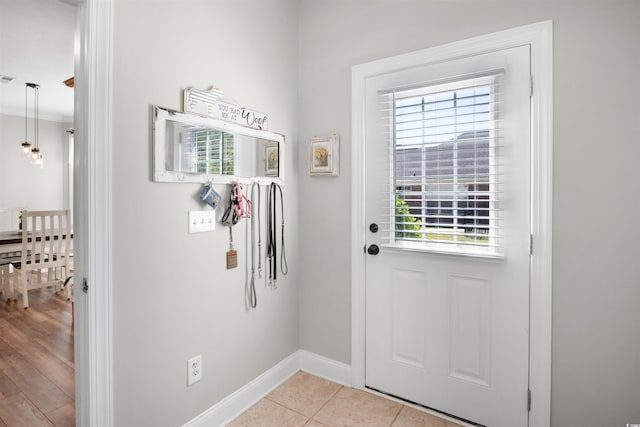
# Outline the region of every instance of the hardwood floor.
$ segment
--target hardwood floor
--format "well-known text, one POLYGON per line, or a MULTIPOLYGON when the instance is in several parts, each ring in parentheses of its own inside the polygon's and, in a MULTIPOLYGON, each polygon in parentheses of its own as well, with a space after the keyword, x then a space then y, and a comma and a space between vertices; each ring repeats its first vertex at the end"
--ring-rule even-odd
POLYGON ((22 308, 21 302, 0 302, 0 427, 29 426, 29 427, 50 426, 62 427, 75 426, 75 414, 74 347, 72 321, 72 304, 63 296, 55 293, 52 288, 29 291, 29 309, 22 308))

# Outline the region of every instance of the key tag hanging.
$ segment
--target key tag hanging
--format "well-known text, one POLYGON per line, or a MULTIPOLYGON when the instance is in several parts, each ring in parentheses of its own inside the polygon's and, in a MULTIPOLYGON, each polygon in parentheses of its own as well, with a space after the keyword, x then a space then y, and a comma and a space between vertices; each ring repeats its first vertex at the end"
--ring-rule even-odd
POLYGON ((232 269, 238 267, 238 259, 237 252, 234 248, 233 241, 232 229, 233 225, 229 223, 230 246, 229 250, 226 254, 226 269, 232 269))

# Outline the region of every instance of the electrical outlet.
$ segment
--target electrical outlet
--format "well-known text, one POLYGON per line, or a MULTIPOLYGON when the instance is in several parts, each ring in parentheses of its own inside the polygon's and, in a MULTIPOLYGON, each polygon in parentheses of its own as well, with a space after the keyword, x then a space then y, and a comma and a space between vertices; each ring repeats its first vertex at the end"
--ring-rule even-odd
POLYGON ((202 360, 202 355, 198 355, 188 360, 188 381, 187 385, 190 386, 199 381, 203 379, 202 360))
POLYGON ((203 211, 189 211, 188 220, 189 221, 188 228, 189 233, 195 233, 211 231, 215 230, 215 210, 205 210, 203 211))

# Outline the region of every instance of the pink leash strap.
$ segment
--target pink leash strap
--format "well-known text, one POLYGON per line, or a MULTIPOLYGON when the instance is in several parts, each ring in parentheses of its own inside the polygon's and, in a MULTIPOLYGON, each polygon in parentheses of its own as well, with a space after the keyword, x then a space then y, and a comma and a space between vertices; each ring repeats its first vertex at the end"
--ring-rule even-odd
POLYGON ((240 183, 235 183, 233 189, 233 205, 235 213, 238 218, 251 218, 251 202, 242 191, 242 187, 240 183))

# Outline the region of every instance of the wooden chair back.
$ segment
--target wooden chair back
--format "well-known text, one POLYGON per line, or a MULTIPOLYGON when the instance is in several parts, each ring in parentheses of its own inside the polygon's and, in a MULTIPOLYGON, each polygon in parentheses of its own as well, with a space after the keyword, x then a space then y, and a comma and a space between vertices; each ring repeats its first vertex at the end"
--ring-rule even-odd
POLYGON ((71 244, 72 233, 70 219, 70 210, 64 210, 30 211, 22 210, 22 240, 21 269, 30 270, 52 269, 63 267, 68 272, 68 267, 71 244))

